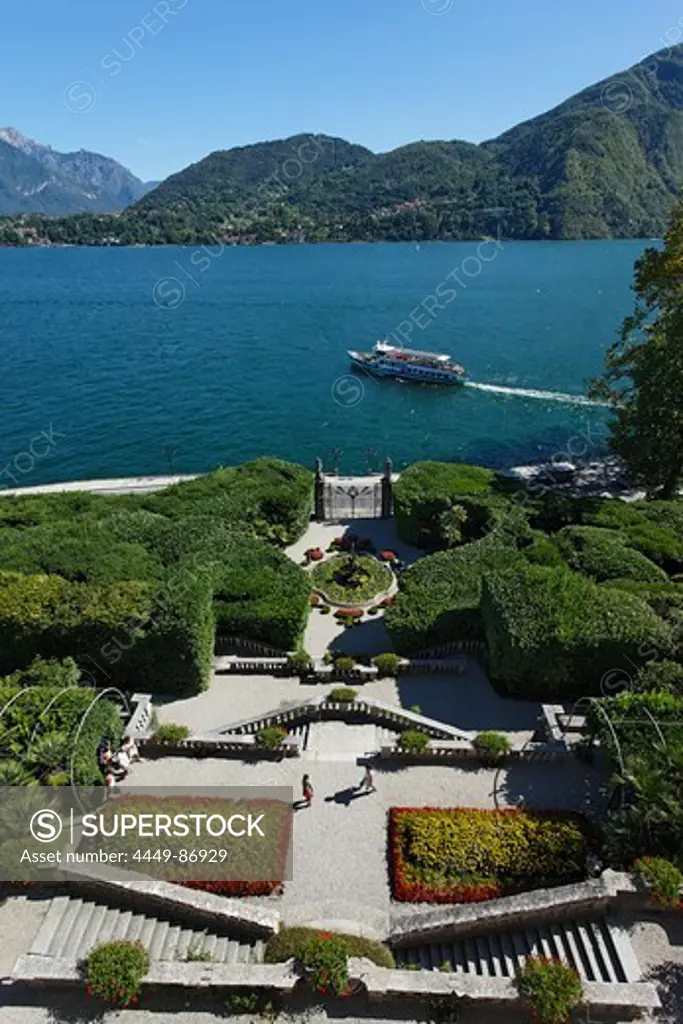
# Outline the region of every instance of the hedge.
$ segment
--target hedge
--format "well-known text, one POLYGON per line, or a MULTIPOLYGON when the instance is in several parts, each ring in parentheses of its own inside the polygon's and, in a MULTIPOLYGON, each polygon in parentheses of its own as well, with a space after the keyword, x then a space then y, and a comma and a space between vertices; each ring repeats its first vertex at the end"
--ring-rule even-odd
POLYGON ((615 531, 587 526, 570 526, 561 530, 555 537, 557 546, 571 568, 600 581, 619 579, 627 579, 647 583, 666 582, 668 578, 666 573, 643 554, 625 545, 619 533, 615 531))
POLYGON ((11 570, 29 574, 55 574, 76 582, 112 583, 130 580, 147 580, 159 578, 163 571, 162 562, 139 544, 119 540, 97 521, 86 518, 43 524, 32 529, 16 530, 0 530, 0 570, 11 570))
POLYGON ((92 675, 98 685, 116 685, 132 689, 141 687, 156 692, 194 692, 206 685, 212 661, 214 629, 210 581, 182 573, 170 575, 154 589, 150 583, 128 582, 105 586, 71 582, 57 576, 0 573, 0 672, 28 666, 38 654, 44 658, 74 657, 82 669, 92 675))
POLYGON ((435 462, 421 462, 412 465, 402 472, 394 488, 394 503, 397 533, 404 541, 427 550, 436 550, 448 546, 440 525, 439 518, 460 501, 463 496, 488 495, 495 478, 494 472, 476 466, 435 462))
POLYGON ((669 629, 641 599, 615 588, 604 588, 570 570, 524 565, 514 570, 497 570, 485 575, 481 606, 486 635, 490 676, 512 692, 532 698, 557 699, 600 693, 600 681, 606 673, 623 663, 642 664, 658 648, 664 649, 669 641, 669 629))
POLYGON ((625 543, 639 551, 671 574, 683 571, 683 501, 624 502, 606 501, 588 519, 592 524, 618 530, 625 543))
POLYGON ((395 650, 401 654, 409 654, 458 639, 482 639, 483 627, 479 609, 484 574, 493 568, 523 564, 523 560, 516 548, 507 546, 492 535, 466 546, 423 558, 401 576, 400 589, 395 601, 386 611, 384 620, 390 634, 395 650))
POLYGON ((144 498, 141 503, 144 508, 174 519, 183 518, 199 513, 230 523, 244 525, 263 537, 284 544, 293 542, 303 534, 310 520, 313 498, 313 474, 303 467, 275 458, 265 457, 243 465, 219 469, 198 479, 177 484, 144 498))
MULTIPOLYGON (((284 926, 267 941, 264 959, 266 963, 280 963, 300 956, 302 951, 312 939, 319 937, 321 933, 319 929, 284 926)), ((365 957, 379 967, 394 968, 394 960, 390 950, 379 942, 359 936, 333 933, 345 945, 348 957, 365 957)))
MULTIPOLYGON (((37 686, 21 694, 4 713, 2 721, 3 728, 2 737, 5 754, 11 747, 11 756, 22 764, 30 765, 30 756, 37 743, 46 736, 60 734, 68 740, 62 770, 68 773, 76 732, 87 712, 75 752, 74 769, 77 785, 98 785, 102 783, 102 776, 97 760, 97 746, 101 736, 109 736, 114 746, 118 745, 124 729, 116 706, 104 697, 94 703, 96 693, 95 689, 85 688, 64 692, 62 688, 37 686), (36 729, 36 738, 31 745, 31 738, 36 729), (41 717, 49 707, 47 717, 41 717)), ((20 691, 15 687, 1 686, 0 691, 0 708, 20 691)))
POLYGON ((248 538, 237 540, 222 553, 222 561, 214 566, 214 606, 218 633, 242 635, 262 641, 282 650, 295 650, 302 635, 310 610, 310 581, 306 573, 281 552, 262 541, 248 538))

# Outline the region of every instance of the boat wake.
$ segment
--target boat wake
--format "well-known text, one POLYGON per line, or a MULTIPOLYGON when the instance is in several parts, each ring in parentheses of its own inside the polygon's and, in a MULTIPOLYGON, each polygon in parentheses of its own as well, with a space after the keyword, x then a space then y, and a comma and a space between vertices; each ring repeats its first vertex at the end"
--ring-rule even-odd
POLYGON ((605 406, 609 403, 598 400, 594 400, 582 395, 523 388, 465 381, 465 386, 481 391, 496 394, 569 404, 588 406, 605 406))

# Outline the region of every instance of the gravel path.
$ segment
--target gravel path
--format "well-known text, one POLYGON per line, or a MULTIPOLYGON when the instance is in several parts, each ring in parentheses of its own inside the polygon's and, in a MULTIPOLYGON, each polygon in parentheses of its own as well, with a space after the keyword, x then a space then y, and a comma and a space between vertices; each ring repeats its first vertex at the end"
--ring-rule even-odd
POLYGON ((300 795, 301 773, 309 771, 315 792, 312 806, 298 811, 295 818, 293 879, 286 884, 280 906, 287 923, 350 922, 364 927, 368 934, 385 932, 391 907, 386 854, 386 811, 393 806, 467 806, 483 808, 521 805, 538 808, 579 809, 599 814, 602 804, 598 791, 599 779, 579 763, 518 764, 505 771, 425 765, 407 767, 376 765, 375 778, 377 792, 362 796, 354 791, 364 771, 353 759, 246 763, 221 759, 167 758, 135 765, 129 781, 136 786, 184 786, 190 779, 193 786, 291 786, 296 800, 300 795))
MULTIPOLYGON (((488 728, 513 734, 515 739, 529 739, 536 729, 541 707, 537 702, 516 700, 501 697, 490 684, 480 664, 468 658, 466 673, 461 676, 442 674, 413 674, 402 676, 398 679, 385 678, 357 686, 361 695, 408 708, 418 705, 425 716, 439 720, 474 733, 488 728)), ((155 697, 159 721, 185 724, 195 732, 213 730, 249 717, 329 693, 331 684, 302 684, 298 679, 267 676, 248 676, 214 673, 209 688, 199 695, 180 700, 174 698, 162 703, 155 697)), ((363 632, 361 627, 348 632, 355 634, 363 632)))

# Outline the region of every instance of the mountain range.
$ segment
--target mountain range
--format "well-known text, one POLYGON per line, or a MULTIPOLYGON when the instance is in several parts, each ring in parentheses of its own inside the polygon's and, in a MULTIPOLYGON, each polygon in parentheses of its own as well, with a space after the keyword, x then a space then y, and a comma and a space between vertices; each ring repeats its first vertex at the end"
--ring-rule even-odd
POLYGON ((234 242, 459 239, 494 234, 523 239, 565 239, 661 236, 683 184, 683 45, 655 54, 626 71, 587 88, 550 111, 514 127, 497 138, 477 145, 461 141, 419 141, 380 155, 341 139, 315 134, 218 151, 165 180, 117 216, 84 215, 55 220, 30 216, 0 225, 0 241, 10 244, 196 244, 220 241, 234 242))
POLYGON ((128 170, 111 158, 84 150, 70 153, 62 153, 29 138, 13 127, 0 128, 0 214, 35 213, 62 215, 86 212, 114 212, 136 202, 158 183, 143 183, 128 170))

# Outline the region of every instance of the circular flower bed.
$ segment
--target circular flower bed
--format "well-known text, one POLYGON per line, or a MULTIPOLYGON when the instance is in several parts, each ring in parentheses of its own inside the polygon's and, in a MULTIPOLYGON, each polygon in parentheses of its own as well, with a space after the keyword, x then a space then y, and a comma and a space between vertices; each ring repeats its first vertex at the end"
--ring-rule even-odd
POLYGON ((386 592, 392 584, 393 578, 391 571, 375 559, 368 556, 341 555, 330 558, 313 569, 311 576, 313 586, 324 594, 327 600, 335 604, 362 604, 374 601, 378 594, 386 592))

